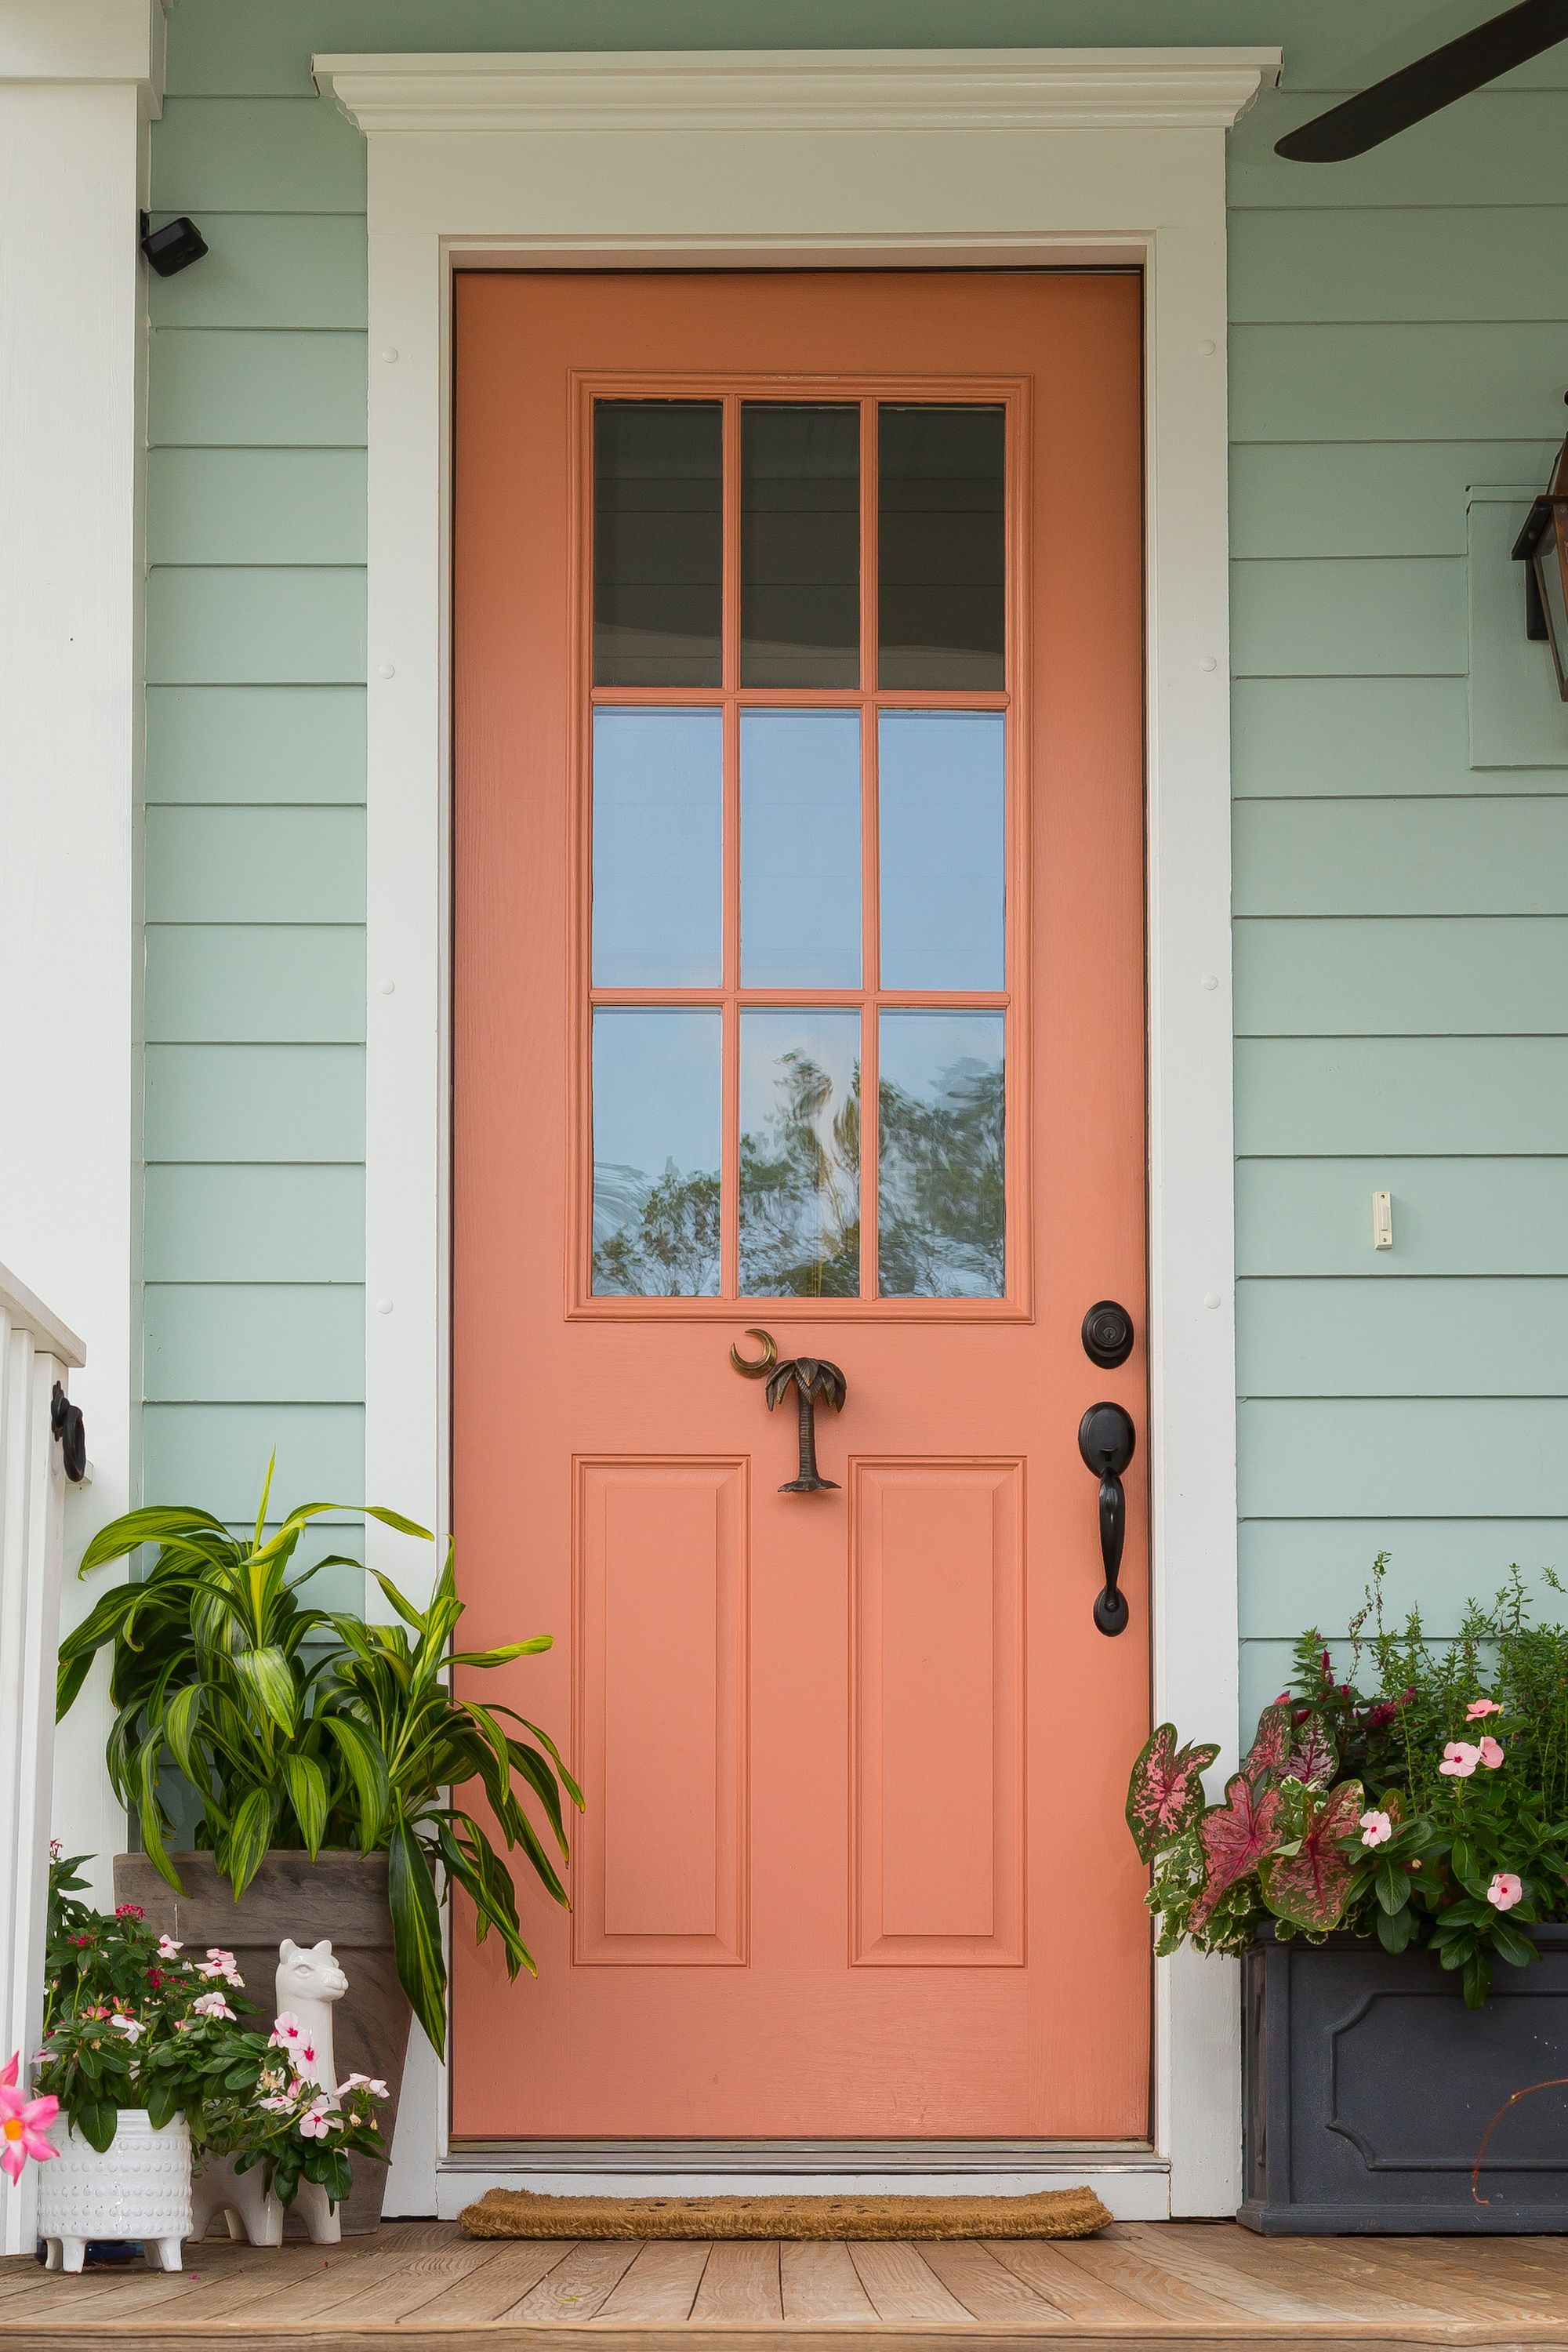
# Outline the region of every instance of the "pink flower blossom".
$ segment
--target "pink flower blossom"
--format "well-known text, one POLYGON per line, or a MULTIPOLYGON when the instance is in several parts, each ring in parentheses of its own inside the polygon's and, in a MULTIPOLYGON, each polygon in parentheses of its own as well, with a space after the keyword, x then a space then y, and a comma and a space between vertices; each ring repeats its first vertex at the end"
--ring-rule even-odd
POLYGON ((1479 1744, 1479 1762, 1489 1769, 1496 1769, 1503 1763, 1505 1751, 1496 1738, 1484 1736, 1479 1744))
POLYGON ((1489 1697, 1483 1696, 1471 1702, 1467 1709, 1467 1720, 1474 1721, 1503 1711, 1500 1704, 1489 1697))
POLYGON ((238 1972, 234 1954, 219 1948, 208 1948, 205 1963, 199 1966, 199 1974, 205 1978, 219 1976, 234 1986, 243 1986, 243 1979, 238 1972))
POLYGON ((43 2163, 59 2153, 44 2135, 44 2127, 54 2121, 58 2112, 58 2100, 51 2095, 29 2099, 19 2086, 19 2052, 0 2071, 0 2167, 14 2184, 19 2180, 27 2159, 43 2163))
POLYGON ((303 2030, 295 2012, 284 2011, 278 2015, 269 2041, 269 2046, 289 2049, 300 2041, 303 2030))
POLYGON ((1496 1910, 1504 1911, 1510 1909, 1521 1899, 1523 1889, 1521 1880, 1515 1874, 1500 1872, 1494 1875, 1488 1888, 1488 1900, 1496 1910))
POLYGON ((265 2111, 276 2113, 287 2111, 292 2105, 292 2099, 288 2095, 276 2094, 260 2099, 258 2104, 265 2111))
POLYGON ((184 1948, 182 1943, 172 1938, 166 1933, 159 1936, 157 1950, 159 1958, 170 1959, 177 1956, 184 1948))
POLYGON ((118 1918, 132 1918, 142 1921, 145 1916, 144 1908, 137 1904, 128 1902, 116 1906, 114 1916, 118 1918))
POLYGON ((301 2136, 310 2138, 324 2138, 337 2120, 330 2112, 328 2101, 324 2095, 313 2101, 310 2106, 300 2119, 299 2127, 301 2136))
POLYGON ((379 2078, 372 2078, 353 2072, 339 2086, 340 2092, 359 2088, 366 2088, 374 2097, 384 2099, 389 2095, 388 2087, 385 2082, 379 2078))
POLYGON ((227 2003, 222 1993, 215 1990, 200 1997, 193 2004, 194 2014, 235 2021, 236 2014, 227 2003))
POLYGON ((1473 1775, 1481 1758, 1481 1751, 1479 1746, 1456 1741, 1446 1743, 1443 1760, 1438 1767, 1440 1774, 1447 1777, 1468 1778, 1473 1775))
POLYGON ((141 2021, 124 2013, 117 2011, 110 2016, 109 2022, 112 2028, 124 2033, 133 2046, 145 2030, 141 2021))
POLYGON ((51 1860, 58 1862, 63 1859, 63 1846, 58 1839, 51 1838, 49 1842, 49 1853, 51 1860))
POLYGON ((1393 1825, 1390 1815, 1384 1811, 1370 1810, 1358 1818, 1362 1832, 1361 1843, 1371 1848, 1387 1842, 1393 1834, 1393 1825))

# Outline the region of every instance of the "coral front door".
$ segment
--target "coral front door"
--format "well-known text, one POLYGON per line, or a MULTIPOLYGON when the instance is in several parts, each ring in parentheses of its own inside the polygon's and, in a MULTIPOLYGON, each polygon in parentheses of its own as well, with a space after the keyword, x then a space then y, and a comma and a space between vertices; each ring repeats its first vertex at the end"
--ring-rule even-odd
POLYGON ((510 1987, 497 1950, 457 1931, 454 2124, 458 2138, 1144 2137, 1148 2128, 1150 1943, 1121 1795, 1147 1724, 1148 1607, 1141 1448, 1127 1475, 1126 1630, 1101 1633, 1099 1490, 1078 1449, 1085 1408, 1110 1398, 1143 1427, 1144 1229, 1140 284, 1128 274, 466 274, 457 283, 454 691, 454 1513, 467 1633, 486 1643, 548 1630, 554 1652, 508 1671, 516 1705, 563 1734, 585 1790, 567 1917, 522 1892, 540 1980, 510 1987), (1079 1334, 1086 1308, 1111 1297, 1131 1311, 1140 1344, 1121 1368, 1096 1369, 1079 1334), (800 1390, 810 1391, 819 1480, 805 1456, 800 1390))

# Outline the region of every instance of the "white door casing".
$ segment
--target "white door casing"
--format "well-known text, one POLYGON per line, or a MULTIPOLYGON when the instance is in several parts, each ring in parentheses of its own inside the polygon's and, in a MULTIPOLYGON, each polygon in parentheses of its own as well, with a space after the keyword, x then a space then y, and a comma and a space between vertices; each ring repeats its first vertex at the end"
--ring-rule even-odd
MULTIPOLYGON (((448 473, 450 472, 450 278, 455 268, 1139 267, 1145 283, 1150 1128, 1150 1433, 1155 1714, 1234 1749, 1237 1706, 1231 1049, 1225 133, 1258 91, 1279 79, 1277 48, 318 56, 316 80, 366 133, 370 154, 366 1494, 448 1525, 448 473)), ((1044 2152, 1026 2164, 1016 2148, 969 2158, 969 2169, 851 2173, 827 2152, 763 2152, 742 2173, 739 2156, 649 2151, 614 2168, 584 2150, 530 2164, 531 2185, 636 2189, 650 2171, 663 2193, 796 2184, 803 2170, 823 2189, 873 2185, 1006 2190, 1089 2179, 1127 2216, 1230 2212, 1239 2198, 1240 2057, 1234 1965, 1180 1954, 1156 1978, 1154 2144, 1150 2152, 1044 2152)), ((416 2035, 387 2210, 451 2211, 489 2182, 523 2177, 504 2157, 476 2168, 445 2159, 445 2098, 437 2070, 416 2035)))

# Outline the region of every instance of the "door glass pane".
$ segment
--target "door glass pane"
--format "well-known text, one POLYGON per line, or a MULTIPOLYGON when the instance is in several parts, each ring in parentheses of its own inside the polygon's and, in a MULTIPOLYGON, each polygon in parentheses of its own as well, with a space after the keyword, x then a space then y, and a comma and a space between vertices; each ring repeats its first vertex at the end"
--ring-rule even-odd
POLYGON ((595 682, 609 686, 716 687, 721 683, 721 403, 599 402, 595 409, 595 682))
POLYGON ((593 1291, 598 1295, 715 1296, 720 1288, 721 1016, 715 1010, 600 1010, 594 1014, 594 1148, 593 1291))
POLYGON ((743 712, 741 722, 742 860, 741 940, 742 981, 745 987, 855 988, 861 978, 861 778, 859 716, 853 711, 769 710, 743 712))
POLYGON ((593 719, 593 977, 598 987, 719 985, 722 976, 722 720, 718 710, 600 709, 593 719))
POLYGON ((1005 720, 1002 713, 882 712, 879 738, 881 986, 895 990, 1001 990, 1005 984, 1005 720))
POLYGON ((882 405, 879 413, 879 677, 881 688, 1001 689, 1005 684, 1004 410, 999 406, 882 405))
POLYGON ((882 1297, 1002 1297, 1005 1288, 1004 1074, 1005 1016, 999 1012, 950 1013, 888 1011, 880 1024, 879 1286, 882 1297))
POLYGON ((747 1012, 741 1016, 740 1286, 742 1296, 857 1296, 859 1286, 859 1014, 856 1011, 747 1012))
POLYGON ((742 420, 742 612, 741 678, 742 685, 811 688, 857 686, 859 678, 859 414, 858 407, 745 404, 742 420))

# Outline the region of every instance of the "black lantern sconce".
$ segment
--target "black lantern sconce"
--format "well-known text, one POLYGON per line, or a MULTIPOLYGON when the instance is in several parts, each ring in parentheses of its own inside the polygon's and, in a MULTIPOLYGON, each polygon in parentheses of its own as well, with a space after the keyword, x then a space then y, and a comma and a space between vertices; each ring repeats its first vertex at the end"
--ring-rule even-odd
POLYGON ((1568 702, 1568 442, 1566 438, 1556 457, 1548 488, 1535 499, 1512 550, 1513 559, 1526 563, 1527 634, 1531 639, 1549 641, 1560 697, 1568 702))

